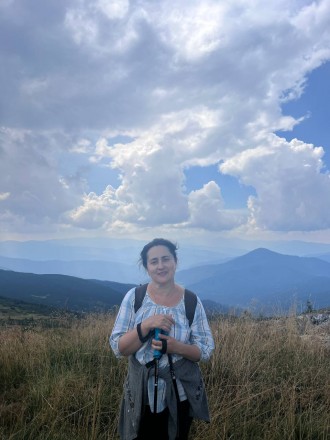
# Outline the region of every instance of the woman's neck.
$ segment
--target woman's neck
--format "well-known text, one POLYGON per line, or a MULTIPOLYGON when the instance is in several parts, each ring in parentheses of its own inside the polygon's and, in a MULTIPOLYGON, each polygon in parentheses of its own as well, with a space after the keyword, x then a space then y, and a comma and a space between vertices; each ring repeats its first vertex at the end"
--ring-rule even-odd
POLYGON ((159 285, 156 283, 151 282, 148 287, 148 293, 151 298, 155 303, 170 307, 177 305, 183 296, 184 290, 181 286, 174 284, 176 283, 172 283, 165 285, 159 285))
POLYGON ((167 283, 157 283, 153 281, 152 280, 149 284, 149 291, 150 289, 152 293, 162 296, 168 296, 173 294, 176 290, 176 285, 174 281, 171 281, 167 283))

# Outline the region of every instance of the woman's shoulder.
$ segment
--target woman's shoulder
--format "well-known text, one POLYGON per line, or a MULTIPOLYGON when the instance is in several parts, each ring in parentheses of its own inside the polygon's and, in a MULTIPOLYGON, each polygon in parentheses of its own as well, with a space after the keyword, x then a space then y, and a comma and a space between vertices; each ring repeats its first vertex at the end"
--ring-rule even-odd
POLYGON ((129 290, 128 290, 124 297, 122 302, 124 303, 133 302, 135 298, 135 287, 133 287, 129 290))
POLYGON ((202 301, 199 296, 199 295, 189 289, 185 288, 184 291, 184 297, 186 305, 188 303, 194 304, 193 305, 193 307, 201 306, 203 307, 202 301))

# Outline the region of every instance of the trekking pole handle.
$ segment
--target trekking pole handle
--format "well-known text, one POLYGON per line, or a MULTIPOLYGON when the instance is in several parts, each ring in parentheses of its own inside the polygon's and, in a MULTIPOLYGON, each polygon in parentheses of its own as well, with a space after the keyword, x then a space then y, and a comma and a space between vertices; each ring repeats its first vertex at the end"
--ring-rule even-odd
MULTIPOLYGON (((162 355, 160 350, 154 350, 153 355, 154 358, 159 360, 162 355)), ((154 339, 159 340, 160 340, 159 336, 162 332, 162 330, 158 328, 155 328, 155 332, 154 339)))

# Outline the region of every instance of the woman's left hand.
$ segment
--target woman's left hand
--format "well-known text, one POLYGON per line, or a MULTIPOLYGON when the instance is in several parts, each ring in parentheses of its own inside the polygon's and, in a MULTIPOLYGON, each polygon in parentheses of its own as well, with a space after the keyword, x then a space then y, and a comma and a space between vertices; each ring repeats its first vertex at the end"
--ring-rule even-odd
POLYGON ((177 346, 179 342, 174 338, 170 336, 163 334, 159 334, 160 340, 152 339, 152 342, 151 346, 153 350, 157 350, 161 351, 162 349, 162 340, 166 340, 167 342, 167 348, 166 353, 172 354, 177 353, 177 346))
POLYGON ((159 334, 160 340, 152 339, 151 346, 153 350, 157 350, 162 351, 162 340, 167 340, 166 354, 175 354, 181 356, 190 360, 194 362, 198 362, 201 357, 201 352, 200 348, 196 345, 187 344, 179 341, 172 337, 164 334, 159 334))

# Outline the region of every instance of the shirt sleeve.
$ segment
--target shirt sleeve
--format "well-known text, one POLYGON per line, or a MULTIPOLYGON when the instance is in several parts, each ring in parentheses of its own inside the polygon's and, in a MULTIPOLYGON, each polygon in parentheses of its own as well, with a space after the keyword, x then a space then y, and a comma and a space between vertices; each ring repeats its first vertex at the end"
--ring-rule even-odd
POLYGON ((197 301, 194 318, 193 322, 191 326, 191 343, 198 346, 201 351, 201 360, 205 360, 209 359, 215 347, 214 341, 204 308, 199 298, 197 298, 197 301))
POLYGON ((126 294, 122 302, 116 318, 112 332, 110 336, 109 341, 111 347, 114 353, 117 358, 123 357, 119 350, 119 340, 122 335, 126 333, 130 330, 134 328, 135 324, 135 314, 134 310, 135 292, 135 287, 126 294))

